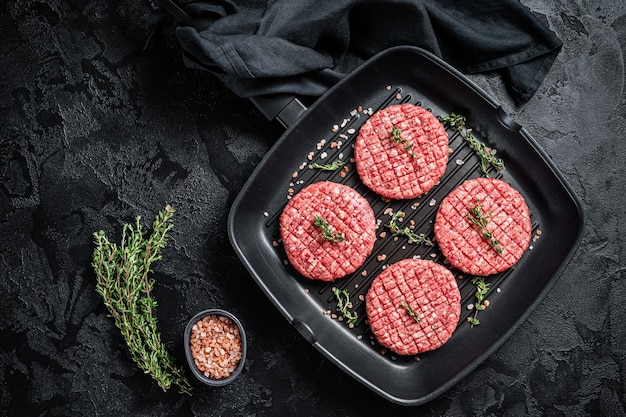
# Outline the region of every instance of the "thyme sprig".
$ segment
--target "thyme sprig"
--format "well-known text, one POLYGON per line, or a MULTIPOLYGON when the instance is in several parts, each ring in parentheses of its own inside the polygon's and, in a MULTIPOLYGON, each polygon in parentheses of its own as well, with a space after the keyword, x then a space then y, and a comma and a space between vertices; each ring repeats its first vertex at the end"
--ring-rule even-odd
POLYGON ((439 117, 439 120, 448 124, 448 126, 457 131, 462 135, 470 147, 478 155, 480 162, 480 167, 481 171, 485 177, 489 178, 490 176, 488 171, 489 167, 493 167, 497 172, 502 171, 505 167, 504 160, 495 156, 496 150, 489 147, 475 138, 472 133, 472 129, 466 129, 465 126, 466 119, 464 116, 454 113, 449 113, 451 115, 439 117))
POLYGON ((315 216, 314 225, 318 227, 322 230, 322 237, 325 239, 334 243, 338 243, 344 240, 345 236, 343 232, 338 232, 334 233, 331 231, 329 223, 321 216, 315 216))
POLYGON ((338 160, 331 163, 325 164, 313 163, 311 166, 312 168, 319 169, 326 171, 334 171, 340 168, 344 165, 344 161, 338 160))
POLYGON ((95 245, 92 262, 97 277, 96 292, 100 294, 114 321, 125 340, 133 360, 139 368, 156 380, 159 386, 165 391, 172 386, 178 387, 179 392, 190 394, 191 386, 186 379, 182 368, 176 365, 173 357, 169 354, 165 345, 161 340, 153 310, 157 307, 157 302, 150 296, 155 281, 149 277, 152 263, 162 258, 161 251, 166 245, 166 236, 173 226, 171 220, 175 210, 169 205, 155 217, 152 227, 153 231, 150 235, 146 235, 140 223, 140 216, 136 218, 135 226, 128 224, 124 224, 120 246, 110 242, 102 230, 94 233, 95 245))
POLYGON ((402 301, 398 304, 402 307, 404 307, 408 315, 417 323, 419 323, 422 317, 422 315, 420 314, 416 314, 413 310, 405 301, 402 301))
POLYGON ((355 324, 358 320, 358 313, 355 311, 351 311, 348 309, 352 308, 352 304, 350 301, 350 296, 347 290, 340 290, 337 288, 333 288, 333 292, 337 300, 337 305, 336 310, 339 311, 349 324, 355 324))
POLYGON ((480 324, 480 320, 477 319, 477 315, 479 311, 483 311, 488 305, 487 300, 484 299, 488 292, 489 292, 490 284, 485 282, 483 277, 474 277, 471 281, 476 287, 475 297, 476 301, 474 305, 475 312, 473 316, 468 317, 468 321, 471 325, 473 327, 480 324))
POLYGON ((412 231, 408 226, 401 228, 397 223, 400 219, 404 218, 405 213, 402 211, 396 211, 392 216, 390 222, 385 225, 392 232, 393 236, 397 236, 402 235, 406 236, 411 242, 418 244, 422 244, 426 246, 434 247, 435 245, 433 241, 425 234, 417 234, 412 231))
POLYGON ((398 143, 403 145, 403 149, 410 152, 410 153, 413 158, 417 158, 418 155, 414 152, 413 153, 412 149, 415 145, 407 140, 407 139, 402 137, 402 131, 398 128, 394 126, 392 129, 392 133, 393 141, 394 143, 398 143))
POLYGON ((493 232, 489 231, 487 227, 491 213, 483 213, 479 198, 476 198, 476 206, 469 206, 467 218, 469 222, 477 227, 483 239, 487 241, 493 249, 500 254, 503 254, 503 249, 498 240, 494 237, 493 232))

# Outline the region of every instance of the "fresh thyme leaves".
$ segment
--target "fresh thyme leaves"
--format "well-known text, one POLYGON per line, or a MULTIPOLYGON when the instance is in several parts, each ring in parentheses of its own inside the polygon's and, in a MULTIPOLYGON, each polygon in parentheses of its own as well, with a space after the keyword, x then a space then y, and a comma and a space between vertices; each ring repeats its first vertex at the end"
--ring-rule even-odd
POLYGON ((426 246, 434 247, 434 242, 425 234, 417 234, 413 233, 410 227, 399 228, 401 227, 396 223, 404 217, 405 213, 401 211, 397 211, 393 214, 389 223, 385 225, 393 234, 393 236, 403 235, 407 237, 411 242, 418 244, 422 244, 426 246))
POLYGON ((404 307, 408 315, 417 323, 419 323, 422 317, 422 315, 420 314, 416 314, 412 309, 405 301, 401 301, 399 305, 402 307, 404 307))
POLYGON ((500 158, 495 157, 495 151, 476 139, 472 134, 470 129, 468 129, 465 136, 466 140, 471 148, 479 155, 481 170, 485 177, 489 178, 488 168, 491 166, 498 172, 504 170, 504 161, 500 158))
POLYGON ((350 297, 349 293, 345 290, 340 290, 337 288, 333 288, 333 292, 337 300, 337 311, 341 312, 342 316, 347 319, 348 324, 355 324, 358 319, 358 314, 354 311, 349 311, 350 308, 352 308, 352 304, 350 301, 350 297))
POLYGON ((475 299, 476 297, 476 302, 474 306, 475 312, 473 316, 468 317, 468 321, 471 325, 473 327, 480 324, 480 322, 477 318, 478 312, 483 310, 489 305, 488 300, 483 299, 489 291, 490 283, 486 283, 483 277, 475 277, 470 281, 476 286, 475 299))
POLYGON ((190 393, 191 386, 184 376, 183 369, 175 364, 172 356, 167 352, 165 344, 161 342, 156 319, 152 312, 158 305, 150 295, 155 281, 149 277, 152 262, 162 259, 161 250, 166 246, 166 234, 173 226, 171 222, 174 209, 169 205, 155 217, 152 227, 153 231, 149 236, 145 235, 138 216, 134 227, 130 224, 124 224, 120 247, 109 241, 102 230, 94 233, 95 242, 92 263, 97 279, 96 290, 102 297, 104 302, 125 340, 133 360, 142 370, 156 380, 159 386, 165 391, 173 385, 178 387, 180 393, 190 393))
POLYGON ((394 126, 392 128, 392 134, 395 143, 401 143, 406 140, 401 138, 402 131, 398 128, 394 126))
POLYGON ((315 163, 311 164, 312 168, 320 169, 326 171, 334 171, 338 169, 344 165, 344 161, 338 160, 332 163, 324 164, 315 163))
POLYGON ((334 233, 330 230, 330 226, 328 222, 324 218, 320 216, 316 216, 314 221, 314 225, 318 227, 322 230, 322 237, 327 240, 332 241, 330 242, 336 243, 340 242, 344 240, 345 236, 343 232, 338 232, 334 233))
POLYGON ((476 202, 476 206, 469 206, 468 215, 467 217, 469 222, 477 227, 483 239, 489 242, 490 246, 500 254, 504 251, 500 244, 491 231, 487 230, 488 223, 491 213, 482 213, 482 206, 480 205, 480 201, 477 197, 476 202))
POLYGON ((438 118, 441 122, 445 122, 453 129, 459 132, 464 138, 472 150, 473 150, 478 154, 480 161, 480 165, 481 171, 485 177, 489 178, 490 176, 488 172, 489 167, 493 167, 498 172, 505 168, 504 161, 500 158, 495 157, 496 150, 488 147, 473 136, 472 129, 466 129, 465 126, 466 119, 464 116, 454 113, 450 113, 450 115, 438 118))
POLYGON ((451 113, 447 116, 439 117, 439 119, 442 123, 444 122, 448 123, 449 126, 455 130, 460 131, 465 125, 466 119, 464 116, 457 114, 453 112, 454 113, 451 113))
POLYGON ((406 138, 402 138, 402 131, 394 126, 392 129, 392 135, 394 143, 399 143, 403 145, 404 150, 409 151, 410 151, 410 153, 413 158, 417 158, 418 155, 414 152, 413 153, 412 149, 414 146, 414 144, 409 142, 406 138))

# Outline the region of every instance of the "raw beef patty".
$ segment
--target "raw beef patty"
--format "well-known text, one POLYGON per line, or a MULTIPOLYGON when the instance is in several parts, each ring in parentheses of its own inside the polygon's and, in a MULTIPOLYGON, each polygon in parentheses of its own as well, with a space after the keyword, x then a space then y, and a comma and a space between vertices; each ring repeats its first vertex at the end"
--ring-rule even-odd
POLYGON ((312 184, 304 188, 291 199, 280 216, 280 233, 287 256, 294 268, 307 278, 329 281, 348 275, 360 267, 371 252, 376 238, 375 233, 376 225, 373 211, 367 200, 352 188, 338 183, 324 181, 312 184), (324 238, 322 227, 315 225, 317 216, 327 223, 328 232, 332 235, 343 234, 343 238, 334 241, 324 238))
POLYGON ((355 143, 355 158, 357 171, 363 183, 375 192, 385 197, 396 199, 408 199, 417 197, 429 191, 439 180, 445 171, 449 153, 447 132, 443 126, 432 113, 421 107, 407 103, 388 107, 377 112, 364 123, 360 130, 355 143))
POLYGON ((435 219, 434 233, 442 254, 446 257, 452 266, 466 273, 481 276, 489 275, 504 271, 517 263, 529 245, 532 229, 528 207, 520 193, 505 181, 491 178, 479 178, 466 181, 455 189, 442 200, 435 219), (479 207, 487 223, 485 230, 472 223, 468 218, 471 208, 479 207), (485 232, 492 235, 485 236, 485 232))
POLYGON ((448 341, 458 324, 461 308, 460 301, 461 297, 455 278, 447 268, 432 261, 416 259, 405 259, 389 266, 380 275, 375 278, 366 296, 366 310, 370 327, 377 341, 382 345, 401 355, 412 355, 436 349, 448 341))

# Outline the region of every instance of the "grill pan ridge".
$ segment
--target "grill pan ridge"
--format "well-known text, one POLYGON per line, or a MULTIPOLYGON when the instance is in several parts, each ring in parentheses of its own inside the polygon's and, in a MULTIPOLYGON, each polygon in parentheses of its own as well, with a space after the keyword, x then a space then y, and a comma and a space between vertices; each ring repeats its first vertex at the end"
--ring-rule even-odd
POLYGON ((373 58, 318 100, 277 142, 261 162, 234 202, 228 221, 229 236, 236 252, 258 285, 293 326, 324 355, 343 370, 375 392, 393 402, 405 405, 417 405, 429 401, 447 390, 475 368, 501 345, 523 321, 549 290, 570 258, 581 237, 583 217, 578 200, 556 169, 529 134, 502 111, 501 106, 461 74, 437 58, 417 47, 391 48, 373 58), (414 221, 414 233, 424 233, 432 239, 435 214, 441 200, 465 180, 481 176, 479 159, 459 133, 447 127, 450 151, 445 174, 436 186, 423 196, 409 200, 385 200, 367 188, 360 180, 353 162, 353 145, 360 127, 372 113, 389 106, 406 102, 420 105, 439 117, 454 112, 465 115, 475 138, 498 150, 498 156, 505 160, 506 170, 489 174, 511 184, 524 196, 531 212, 534 240, 518 264, 505 272, 488 277, 490 306, 479 314, 482 325, 471 327, 466 318, 475 312, 465 307, 473 302, 475 288, 468 277, 453 269, 461 294, 461 316, 456 330, 447 344, 436 350, 415 356, 400 356, 381 348, 372 336, 366 321, 364 297, 372 281, 386 266, 402 259, 417 257, 434 261, 451 268, 437 248, 410 243, 404 236, 393 237, 385 225, 397 210, 405 212, 401 228, 414 221), (386 231, 386 237, 378 237, 372 253, 361 267, 346 277, 327 283, 306 279, 289 265, 280 241, 278 219, 290 196, 316 181, 332 181, 350 186, 366 198, 372 207, 378 223, 377 235, 386 231), (358 320, 349 326, 338 311, 333 288, 347 291, 358 320), (309 168, 312 163, 331 163, 340 158, 347 167, 332 172, 309 168))

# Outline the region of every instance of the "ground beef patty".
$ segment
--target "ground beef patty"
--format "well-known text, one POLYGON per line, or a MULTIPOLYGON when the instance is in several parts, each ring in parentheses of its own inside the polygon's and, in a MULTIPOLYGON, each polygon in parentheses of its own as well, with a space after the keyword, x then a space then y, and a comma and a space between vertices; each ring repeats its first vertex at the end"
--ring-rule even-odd
POLYGON ((304 276, 313 279, 329 281, 348 275, 360 267, 371 252, 376 238, 375 233, 376 225, 373 211, 366 199, 353 189, 341 184, 326 181, 312 184, 304 188, 291 199, 280 216, 280 233, 287 256, 292 265, 304 276), (327 222, 329 232, 333 235, 343 233, 343 240, 336 242, 325 239, 322 234, 323 228, 314 224, 317 216, 327 222))
POLYGON ((518 262, 524 252, 528 247, 532 231, 529 210, 521 194, 505 181, 491 178, 479 178, 466 181, 455 189, 442 200, 435 219, 434 233, 442 254, 446 257, 452 266, 468 274, 484 276, 504 271, 518 262), (469 220, 470 207, 478 207, 487 220, 486 231, 469 220), (491 233, 491 237, 485 236, 485 232, 491 233))
POLYGON ((461 297, 455 278, 447 268, 432 261, 416 259, 405 259, 389 266, 374 280, 366 296, 366 310, 370 327, 377 341, 382 345, 401 355, 412 355, 438 348, 449 340, 459 321, 461 307, 460 302, 461 297))
POLYGON ((432 113, 418 106, 406 103, 388 107, 375 113, 362 125, 355 143, 355 158, 357 171, 364 184, 377 193, 385 197, 396 199, 408 199, 417 197, 429 191, 439 180, 445 171, 449 153, 447 132, 443 126, 432 113))

